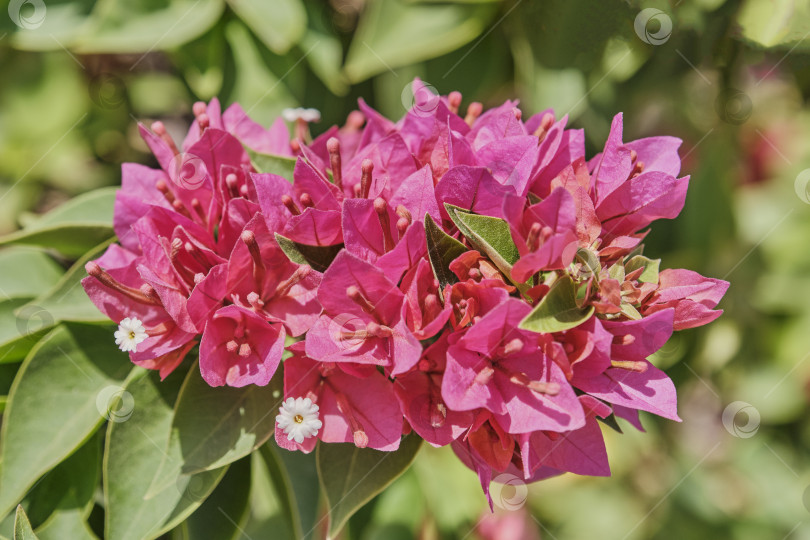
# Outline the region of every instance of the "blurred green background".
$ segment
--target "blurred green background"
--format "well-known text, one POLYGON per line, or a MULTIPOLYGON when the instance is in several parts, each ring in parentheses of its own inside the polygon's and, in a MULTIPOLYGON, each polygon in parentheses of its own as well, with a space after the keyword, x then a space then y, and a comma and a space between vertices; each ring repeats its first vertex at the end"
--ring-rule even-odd
MULTIPOLYGON (((552 107, 586 132, 589 157, 603 145, 613 114, 625 112, 625 140, 663 133, 682 137, 683 171, 693 177, 685 210, 678 219, 655 226, 646 247, 668 267, 686 267, 733 283, 721 306, 727 314, 707 328, 679 333, 656 357, 679 387, 681 425, 644 416, 645 435, 622 423, 624 435, 605 429, 613 478, 565 476, 530 486, 525 506, 519 489, 499 494, 508 507, 489 517, 476 478, 446 450, 423 450, 412 469, 350 521, 351 539, 497 538, 704 539, 810 539, 810 424, 806 413, 810 390, 810 119, 810 0, 682 0, 663 2, 591 0, 12 0, 0 18, 0 232, 10 232, 41 212, 91 188, 118 184, 121 161, 155 164, 137 135, 136 120, 162 119, 178 138, 185 131, 194 101, 218 96, 225 104, 236 101, 265 126, 287 106, 316 107, 323 114, 316 133, 344 120, 361 96, 389 117, 399 118, 411 103, 408 84, 417 75, 441 93, 460 90, 466 103, 475 100, 492 107, 517 96, 526 115, 552 107), (492 534, 493 519, 501 523, 499 536, 492 534)), ((246 538, 264 538, 274 514, 258 495, 244 529, 246 538)))

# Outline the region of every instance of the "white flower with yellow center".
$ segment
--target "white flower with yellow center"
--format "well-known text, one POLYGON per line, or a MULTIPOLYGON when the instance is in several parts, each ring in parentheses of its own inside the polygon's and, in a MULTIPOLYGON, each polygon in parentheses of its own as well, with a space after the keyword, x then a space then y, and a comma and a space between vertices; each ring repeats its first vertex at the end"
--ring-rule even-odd
POLYGON ((118 330, 114 333, 115 341, 119 348, 125 352, 137 352, 137 346, 149 337, 144 326, 139 319, 127 317, 119 323, 118 330))
POLYGON ((283 402, 276 419, 278 426, 287 434, 288 440, 293 440, 297 443, 301 444, 307 438, 314 436, 322 426, 322 422, 319 418, 319 409, 318 405, 314 404, 310 398, 290 398, 283 402))

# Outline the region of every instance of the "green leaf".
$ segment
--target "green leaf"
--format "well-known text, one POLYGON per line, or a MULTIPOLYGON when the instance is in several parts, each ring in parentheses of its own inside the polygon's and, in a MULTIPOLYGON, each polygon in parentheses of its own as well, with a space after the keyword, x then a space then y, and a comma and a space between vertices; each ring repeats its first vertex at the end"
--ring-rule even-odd
POLYGON ((515 282, 511 276, 512 267, 519 258, 519 253, 513 241, 508 223, 502 219, 494 217, 480 215, 471 213, 467 210, 451 205, 445 204, 448 214, 464 236, 469 240, 473 247, 491 259, 492 261, 505 276, 522 290, 526 288, 525 284, 515 282))
POLYGON ((344 69, 349 81, 353 84, 385 71, 441 56, 475 39, 484 29, 497 10, 496 4, 422 4, 408 3, 401 0, 387 0, 367 3, 349 49, 344 69))
POLYGON ((344 244, 339 244, 327 246, 316 246, 298 243, 275 232, 275 238, 282 250, 293 263, 300 264, 308 264, 314 269, 320 272, 324 272, 329 266, 344 246, 344 244))
POLYGON ((32 529, 31 525, 22 507, 18 505, 16 512, 14 526, 14 540, 38 540, 32 529))
POLYGON ((247 515, 251 481, 251 457, 245 457, 230 465, 227 472, 219 484, 203 503, 183 524, 186 536, 190 540, 205 538, 212 538, 226 540, 241 537, 241 525, 247 515))
POLYGON ((220 0, 170 0, 157 3, 149 0, 103 0, 97 2, 86 27, 71 46, 81 54, 100 53, 143 53, 174 48, 201 35, 219 19, 224 8, 224 2, 220 0))
POLYGON ((293 182, 293 173, 296 162, 296 159, 285 156, 266 154, 258 152, 246 147, 246 150, 249 155, 253 167, 260 173, 271 173, 283 177, 291 183, 293 182))
POLYGON ((634 306, 626 302, 622 302, 620 308, 622 313, 627 317, 632 320, 641 320, 642 316, 634 306))
POLYGON ((339 96, 345 95, 350 90, 342 72, 343 54, 343 47, 339 38, 326 22, 327 18, 323 17, 324 5, 317 0, 305 0, 304 4, 307 11, 308 28, 300 43, 300 49, 307 55, 306 59, 313 72, 327 87, 331 92, 339 96))
POLYGON ((83 539, 95 539, 86 521, 92 509, 99 478, 99 466, 101 455, 101 434, 98 433, 92 437, 75 452, 46 475, 32 490, 28 498, 27 512, 32 523, 36 524, 36 532, 40 540, 83 539))
POLYGON ((316 460, 314 454, 305 454, 301 452, 293 452, 281 449, 272 440, 261 447, 260 451, 276 489, 280 496, 281 503, 285 508, 285 514, 291 521, 290 526, 296 538, 312 539, 316 526, 319 496, 320 495, 316 460))
POLYGON ((576 287, 570 276, 563 276, 554 283, 548 292, 528 315, 519 323, 519 328, 540 333, 549 333, 567 330, 575 327, 586 321, 594 312, 594 306, 583 308, 577 307, 576 296, 576 287))
POLYGON ((144 499, 152 480, 159 469, 168 443, 175 403, 183 381, 182 373, 174 372, 162 382, 157 371, 139 372, 140 378, 134 378, 125 386, 134 404, 131 417, 122 422, 110 422, 107 428, 103 473, 106 512, 105 537, 123 540, 137 540, 143 538, 154 538, 176 526, 192 513, 212 491, 224 475, 227 467, 189 476, 185 475, 176 478, 175 483, 151 498, 144 499))
POLYGON ((103 188, 78 196, 37 219, 19 231, 0 237, 0 245, 22 244, 39 246, 53 249, 68 257, 78 257, 103 241, 113 237, 112 217, 116 188, 103 188))
POLYGON ((0 302, 0 363, 16 362, 22 360, 40 339, 54 323, 53 319, 48 312, 36 306, 26 308, 27 299, 14 299, 0 302))
POLYGON ((653 283, 657 284, 658 283, 660 259, 650 259, 641 255, 636 255, 629 259, 625 264, 625 273, 630 273, 640 268, 645 268, 641 275, 637 279, 641 282, 653 283))
POLYGON ((186 475, 219 468, 243 457, 265 443, 274 432, 276 409, 281 401, 282 374, 280 368, 268 386, 249 385, 241 388, 229 387, 212 387, 204 381, 195 365, 186 377, 174 408, 174 413, 167 451, 147 493, 147 499, 162 491, 176 481, 180 475, 186 475))
POLYGON ((123 383, 131 369, 130 360, 115 346, 111 328, 74 324, 56 327, 34 347, 23 363, 12 386, 2 428, 2 462, 0 466, 0 515, 5 515, 25 494, 38 478, 58 464, 84 442, 104 420, 104 410, 100 411, 98 403, 104 393, 114 392, 123 383))
POLYGON ((741 28, 743 37, 763 47, 776 47, 799 46, 804 40, 810 30, 810 2, 806 0, 746 0, 737 14, 737 22, 741 28))
POLYGON ((318 444, 316 455, 320 479, 327 501, 329 520, 329 537, 334 538, 350 517, 361 507, 382 491, 404 472, 412 463, 421 445, 421 438, 412 435, 404 437, 399 449, 394 452, 385 452, 369 449, 361 449, 349 443, 318 444))
POLYGON ((63 274, 62 268, 50 257, 42 251, 26 247, 13 247, 0 250, 0 298, 29 298, 38 296, 43 291, 54 285, 63 274))
POLYGON ((447 285, 458 281, 457 277, 449 268, 449 264, 456 258, 468 250, 466 246, 457 240, 445 233, 429 214, 425 214, 425 226, 429 259, 435 275, 439 282, 442 289, 447 285))
POLYGON ((31 314, 41 312, 49 317, 51 324, 62 321, 93 322, 109 322, 108 317, 99 311, 97 307, 92 303, 81 285, 81 280, 86 277, 85 264, 91 260, 98 258, 111 243, 112 238, 93 248, 79 259, 52 287, 48 288, 38 297, 18 309, 18 315, 31 314))
POLYGON ((229 5, 236 13, 271 51, 279 55, 286 54, 302 37, 306 29, 307 15, 301 0, 274 0, 270 2, 263 0, 228 0, 229 5))

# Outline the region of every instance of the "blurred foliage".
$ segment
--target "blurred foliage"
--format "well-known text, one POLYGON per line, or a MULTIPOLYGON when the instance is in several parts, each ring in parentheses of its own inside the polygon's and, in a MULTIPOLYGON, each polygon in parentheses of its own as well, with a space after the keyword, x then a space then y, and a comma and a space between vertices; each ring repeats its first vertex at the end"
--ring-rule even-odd
MULTIPOLYGON (((648 251, 672 267, 688 267, 732 282, 721 319, 706 328, 679 334, 655 357, 679 386, 682 425, 644 417, 647 435, 622 424, 624 435, 605 430, 614 477, 601 479, 566 476, 531 485, 524 520, 546 538, 668 538, 757 540, 810 538, 810 425, 806 413, 810 391, 810 252, 806 248, 810 221, 810 0, 686 0, 650 2, 608 0, 73 0, 12 0, 0 23, 0 233, 24 226, 29 234, 45 234, 35 215, 83 192, 118 182, 121 161, 153 162, 137 135, 136 120, 162 119, 177 138, 184 133, 193 101, 218 96, 225 104, 236 101, 265 126, 286 107, 302 105, 322 111, 321 129, 343 121, 360 97, 396 119, 412 104, 407 85, 417 75, 443 93, 460 89, 465 100, 494 105, 517 95, 527 113, 552 107, 586 130, 589 156, 599 150, 615 112, 625 111, 625 140, 659 133, 683 137, 684 171, 693 177, 686 207, 679 219, 659 225, 648 239, 648 251), (753 406, 723 425, 723 410, 737 400, 753 406)), ((468 538, 487 513, 475 476, 445 450, 424 448, 411 469, 349 521, 347 538, 468 538)), ((284 503, 272 488, 273 457, 252 455, 252 466, 234 464, 221 485, 251 477, 252 486, 241 526, 255 537, 284 533, 284 503)), ((87 497, 61 514, 66 524, 41 524, 35 503, 27 511, 41 537, 81 525, 101 537, 104 501, 87 497)), ((60 270, 37 278, 37 285, 0 302, 4 326, 14 324, 14 310, 53 285, 69 291, 81 273, 81 262, 58 283, 60 270)), ((64 239, 79 253, 104 239, 100 224, 79 223, 74 237, 64 239)), ((172 535, 181 538, 228 524, 207 522, 217 511, 203 508, 172 535)), ((18 363, 0 363, 0 408, 2 412, 18 363)), ((98 452, 92 437, 72 459, 98 452)), ((12 535, 13 514, 0 523, 0 535, 12 535)), ((31 252, 3 252, 8 257, 31 257, 31 252)))

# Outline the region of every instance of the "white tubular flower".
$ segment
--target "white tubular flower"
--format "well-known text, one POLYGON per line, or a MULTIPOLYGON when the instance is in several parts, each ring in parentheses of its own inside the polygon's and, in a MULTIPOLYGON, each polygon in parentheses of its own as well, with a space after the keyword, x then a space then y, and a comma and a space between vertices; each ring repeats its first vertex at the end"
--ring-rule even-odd
POLYGON ((288 108, 283 110, 281 114, 285 121, 294 122, 299 120, 307 123, 318 122, 321 117, 320 113, 317 109, 311 108, 302 108, 288 108))
POLYGON ((319 418, 319 407, 312 402, 310 398, 295 398, 289 397, 283 402, 276 419, 278 426, 287 434, 288 440, 293 440, 300 445, 307 438, 314 436, 322 426, 322 422, 319 418))
POLYGON ((115 341, 121 351, 128 352, 137 352, 137 346, 149 337, 144 326, 139 319, 127 317, 119 323, 118 330, 114 333, 115 341))

